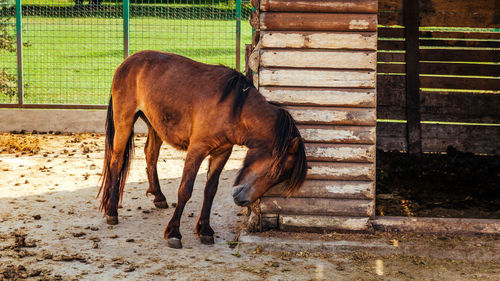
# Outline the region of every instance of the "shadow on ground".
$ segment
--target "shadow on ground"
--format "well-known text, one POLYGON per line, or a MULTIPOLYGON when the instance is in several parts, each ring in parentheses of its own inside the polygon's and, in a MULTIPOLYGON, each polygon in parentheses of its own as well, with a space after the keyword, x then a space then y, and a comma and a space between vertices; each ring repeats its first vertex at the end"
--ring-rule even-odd
MULTIPOLYGON (((202 203, 206 173, 199 174, 192 199, 187 204, 182 219, 181 230, 183 237, 184 250, 169 249, 163 237, 163 230, 173 214, 174 208, 162 209, 155 208, 152 202, 153 196, 146 197, 147 182, 130 182, 126 184, 124 198, 119 213, 120 224, 113 226, 106 225, 104 217, 98 210, 99 201, 95 197, 99 186, 88 187, 69 191, 54 191, 32 196, 10 197, 0 197, 1 227, 0 225, 1 264, 24 265, 30 275, 41 269, 41 275, 52 276, 71 276, 84 279, 99 276, 103 278, 127 278, 134 279, 148 275, 160 277, 182 268, 184 273, 200 277, 204 276, 204 268, 218 262, 227 263, 222 256, 231 256, 234 250, 228 247, 227 242, 232 240, 239 229, 240 208, 232 202, 230 181, 234 178, 236 170, 223 171, 218 194, 214 201, 211 219, 212 226, 216 232, 215 245, 211 246, 202 245, 193 231, 202 203)), ((176 201, 179 178, 161 180, 160 184, 169 204, 176 201)), ((226 272, 230 277, 232 272, 226 272)))

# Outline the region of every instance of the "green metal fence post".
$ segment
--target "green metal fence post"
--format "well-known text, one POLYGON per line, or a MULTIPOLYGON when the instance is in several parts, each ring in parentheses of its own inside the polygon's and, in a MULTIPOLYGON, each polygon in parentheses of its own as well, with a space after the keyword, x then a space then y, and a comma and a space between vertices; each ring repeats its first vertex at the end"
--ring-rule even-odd
POLYGON ((129 54, 129 1, 131 0, 123 0, 123 34, 124 54, 124 58, 127 58, 129 54))
POLYGON ((16 17, 16 38, 17 60, 17 73, 18 95, 18 104, 20 108, 23 104, 23 57, 22 46, 23 48, 22 39, 22 5, 21 0, 16 0, 16 7, 15 11, 16 17))
POLYGON ((240 61, 241 35, 241 0, 236 0, 236 65, 236 70, 240 71, 240 61))

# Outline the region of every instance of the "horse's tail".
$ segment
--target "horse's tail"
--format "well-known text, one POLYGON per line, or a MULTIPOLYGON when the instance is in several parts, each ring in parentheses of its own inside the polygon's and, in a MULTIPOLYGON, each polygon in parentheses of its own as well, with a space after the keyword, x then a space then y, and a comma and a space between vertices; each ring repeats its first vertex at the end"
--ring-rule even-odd
MULTIPOLYGON (((101 185, 97 197, 102 193, 102 197, 100 207, 100 211, 106 211, 110 208, 112 201, 111 203, 113 188, 111 174, 111 160, 112 156, 115 132, 113 116, 112 96, 109 102, 105 127, 106 134, 105 139, 105 152, 103 169, 100 180, 101 180, 101 185)), ((117 183, 119 187, 119 202, 121 202, 123 192, 126 179, 130 164, 130 160, 133 155, 133 146, 134 148, 133 140, 134 134, 132 128, 123 156, 123 163, 118 175, 117 183)))

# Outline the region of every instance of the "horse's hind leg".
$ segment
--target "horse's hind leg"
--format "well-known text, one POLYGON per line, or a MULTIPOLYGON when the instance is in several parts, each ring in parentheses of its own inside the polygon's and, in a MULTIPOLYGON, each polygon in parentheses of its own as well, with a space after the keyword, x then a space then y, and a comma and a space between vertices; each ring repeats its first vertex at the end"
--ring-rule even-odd
POLYGON ((209 169, 207 175, 207 181, 204 192, 204 199, 202 209, 200 215, 196 224, 195 231, 198 235, 202 244, 214 244, 214 237, 213 239, 214 232, 210 225, 210 216, 213 200, 217 190, 220 175, 232 151, 232 146, 227 149, 213 153, 212 153, 209 160, 209 169))
POLYGON ((147 165, 147 173, 149 184, 146 194, 150 194, 154 195, 153 204, 158 208, 168 208, 168 204, 164 195, 161 191, 157 171, 157 162, 159 155, 160 150, 162 143, 161 139, 156 132, 152 127, 148 127, 148 135, 145 147, 145 153, 147 165))
POLYGON ((131 160, 133 151, 133 131, 134 117, 133 115, 119 123, 115 123, 115 132, 113 142, 113 147, 110 162, 110 184, 111 192, 108 204, 105 209, 106 219, 108 224, 118 224, 118 213, 117 209, 122 196, 130 160, 131 160))

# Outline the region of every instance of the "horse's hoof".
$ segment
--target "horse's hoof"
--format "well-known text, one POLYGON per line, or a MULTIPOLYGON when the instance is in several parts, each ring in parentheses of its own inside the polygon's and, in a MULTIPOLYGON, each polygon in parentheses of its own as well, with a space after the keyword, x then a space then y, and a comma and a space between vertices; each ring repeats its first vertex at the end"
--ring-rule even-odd
POLYGON ((201 243, 206 245, 210 245, 214 244, 214 237, 210 235, 201 235, 200 238, 201 243))
POLYGON ((178 238, 172 237, 167 239, 168 247, 178 249, 182 248, 182 244, 180 239, 178 238))
POLYGON ((106 215, 106 220, 107 224, 111 225, 115 225, 118 224, 118 217, 116 216, 110 216, 106 215))
POLYGON ((165 209, 169 207, 167 201, 161 201, 157 202, 153 202, 156 208, 165 209))

